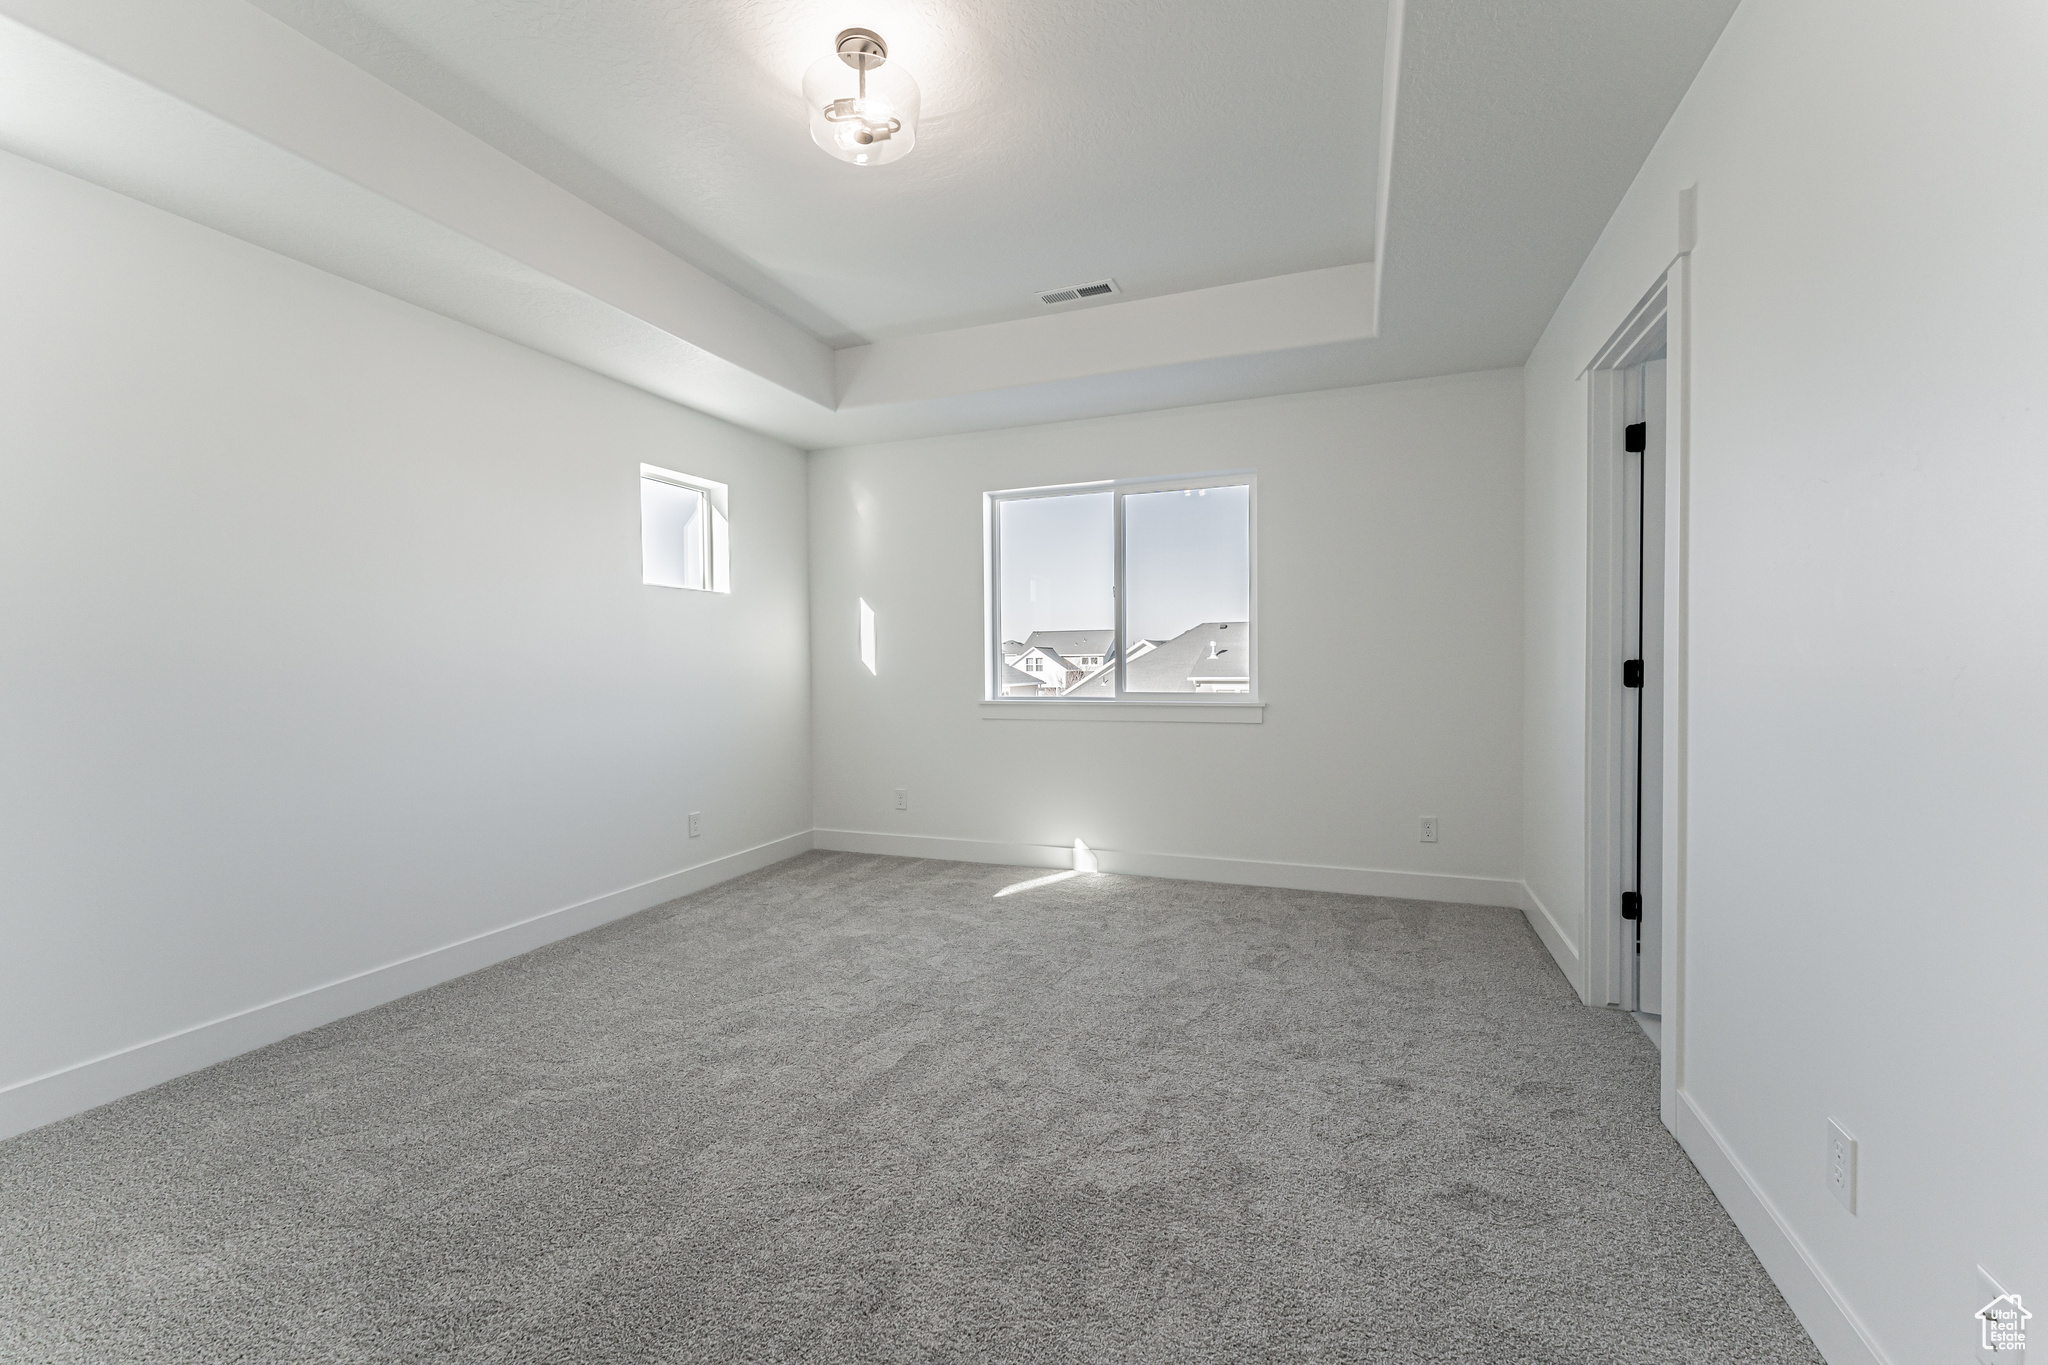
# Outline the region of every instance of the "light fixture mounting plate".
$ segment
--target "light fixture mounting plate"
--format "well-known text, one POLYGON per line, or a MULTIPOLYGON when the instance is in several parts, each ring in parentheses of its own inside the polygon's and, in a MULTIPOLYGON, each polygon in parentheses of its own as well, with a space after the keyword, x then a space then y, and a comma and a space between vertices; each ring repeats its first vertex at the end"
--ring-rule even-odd
POLYGON ((887 60, 887 43, 874 31, 863 28, 850 28, 839 33, 835 45, 838 56, 848 66, 863 71, 876 69, 887 60))

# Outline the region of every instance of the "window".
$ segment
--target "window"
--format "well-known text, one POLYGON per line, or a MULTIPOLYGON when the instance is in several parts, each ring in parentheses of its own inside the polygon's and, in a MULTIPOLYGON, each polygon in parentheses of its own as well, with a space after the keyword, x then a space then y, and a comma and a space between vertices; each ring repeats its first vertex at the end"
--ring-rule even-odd
POLYGON ((995 492, 986 495, 990 700, 1072 699, 1113 703, 1123 699, 1199 704, 1212 699, 1252 700, 1257 696, 1254 633, 1254 475, 1240 473, 995 492))
POLYGON ((641 473, 643 584, 730 593, 727 485, 642 464, 641 473))

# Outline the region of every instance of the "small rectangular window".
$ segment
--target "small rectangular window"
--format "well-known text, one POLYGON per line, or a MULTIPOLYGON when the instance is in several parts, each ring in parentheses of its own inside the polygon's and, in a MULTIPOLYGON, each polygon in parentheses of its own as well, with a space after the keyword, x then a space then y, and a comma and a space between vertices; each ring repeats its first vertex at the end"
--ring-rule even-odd
POLYGON ((643 583, 647 585, 730 593, 729 568, 730 559, 727 511, 727 485, 643 464, 641 468, 643 583))
POLYGON ((1254 607, 1255 478, 1241 473, 988 493, 990 699, 1039 699, 1188 701, 1256 698, 1254 607))

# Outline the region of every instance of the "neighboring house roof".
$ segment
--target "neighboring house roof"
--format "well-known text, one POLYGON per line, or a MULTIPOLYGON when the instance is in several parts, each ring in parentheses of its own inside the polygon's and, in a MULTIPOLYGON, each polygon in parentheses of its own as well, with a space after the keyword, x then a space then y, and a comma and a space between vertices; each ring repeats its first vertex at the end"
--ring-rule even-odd
POLYGON ((1248 622, 1204 622, 1126 661, 1125 692, 1194 692, 1195 681, 1249 683, 1252 635, 1248 622))
POLYGON ((1114 671, 1117 663, 1112 654, 1105 662, 1061 692, 1061 697, 1079 694, 1096 695, 1114 695, 1114 671))
POLYGON ((1035 687, 1042 685, 1042 678, 1026 673, 1016 667, 1006 664, 1002 668, 1000 683, 1005 686, 1027 684, 1035 687))
POLYGON ((1027 651, 1027 646, 1017 641, 1006 640, 1001 643, 1001 652, 1006 658, 1021 655, 1027 651))
POLYGON ((1024 643, 1026 649, 1039 648, 1070 657, 1074 655, 1105 655, 1112 647, 1116 632, 1112 629, 1043 631, 1033 632, 1024 643))

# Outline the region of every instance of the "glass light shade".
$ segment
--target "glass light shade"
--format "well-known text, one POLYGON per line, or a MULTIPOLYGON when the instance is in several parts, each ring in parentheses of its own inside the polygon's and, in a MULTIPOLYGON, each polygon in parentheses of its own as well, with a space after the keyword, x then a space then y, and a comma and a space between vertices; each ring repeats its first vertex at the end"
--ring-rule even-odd
POLYGON ((833 156, 856 165, 881 165, 900 159, 914 149, 920 99, 916 81, 891 62, 866 71, 866 98, 861 97, 861 73, 835 54, 819 60, 808 69, 803 80, 803 96, 809 108, 811 135, 818 146, 833 156))

